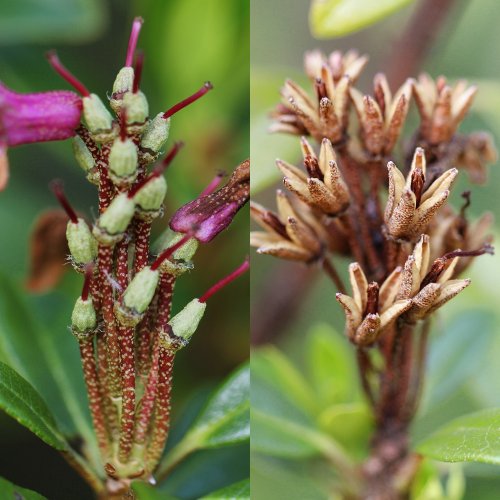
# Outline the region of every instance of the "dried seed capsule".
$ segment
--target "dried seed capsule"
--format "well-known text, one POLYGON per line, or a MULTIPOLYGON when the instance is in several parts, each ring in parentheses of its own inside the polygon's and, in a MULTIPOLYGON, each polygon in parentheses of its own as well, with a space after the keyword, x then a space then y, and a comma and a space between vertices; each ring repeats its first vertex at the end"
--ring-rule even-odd
POLYGON ((113 139, 113 118, 99 97, 95 94, 90 94, 90 95, 83 97, 83 113, 89 130, 96 141, 102 143, 107 142, 113 139))
POLYGON ((112 145, 109 156, 109 176, 114 184, 121 187, 125 186, 129 186, 136 180, 138 172, 137 167, 138 160, 137 149, 133 141, 127 138, 123 140, 121 138, 117 138, 112 145))
POLYGON ((80 341, 90 340, 95 335, 97 328, 97 319, 91 296, 87 296, 87 298, 78 297, 73 310, 71 318, 72 323, 71 328, 73 335, 80 341))
POLYGON ((124 293, 121 302, 115 303, 115 313, 120 322, 126 326, 134 326, 139 323, 152 300, 159 280, 160 272, 152 269, 148 266, 146 266, 134 276, 124 293))
POLYGON ((82 218, 78 218, 76 223, 69 220, 66 231, 66 235, 70 252, 75 265, 80 270, 85 265, 94 261, 97 255, 97 242, 90 230, 86 222, 82 218))
POLYGON ((94 226, 93 233, 96 239, 101 243, 105 245, 112 246, 121 240, 135 212, 135 204, 133 199, 129 198, 127 193, 119 193, 113 200, 106 210, 101 215, 94 226))
POLYGON ((163 113, 159 113, 155 118, 148 123, 142 137, 140 147, 143 154, 143 158, 146 163, 150 163, 156 159, 168 138, 170 125, 170 118, 166 119, 163 117, 163 113))

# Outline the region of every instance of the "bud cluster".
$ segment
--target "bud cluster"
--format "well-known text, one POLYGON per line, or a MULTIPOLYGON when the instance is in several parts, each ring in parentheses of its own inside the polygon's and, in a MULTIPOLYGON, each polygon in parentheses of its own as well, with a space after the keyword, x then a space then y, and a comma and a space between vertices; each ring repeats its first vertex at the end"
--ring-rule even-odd
POLYGON ((92 415, 105 473, 113 489, 126 488, 132 479, 150 480, 164 449, 170 423, 170 398, 173 364, 176 353, 188 344, 205 312, 207 298, 248 269, 247 261, 220 284, 187 304, 175 316, 171 316, 172 296, 176 280, 194 267, 192 261, 199 242, 208 242, 228 226, 240 208, 249 200, 249 162, 245 161, 236 169, 228 183, 218 190, 220 175, 199 198, 178 209, 154 254, 150 248, 151 223, 164 213, 163 203, 167 192, 167 183, 163 174, 183 144, 176 143, 163 160, 157 163, 168 137, 171 118, 175 113, 202 96, 213 87, 205 83, 198 92, 150 120, 148 101, 140 89, 143 55, 135 51, 142 20, 137 17, 133 24, 125 66, 118 72, 109 101, 113 114, 97 95, 89 92, 61 63, 54 52, 47 56, 53 68, 81 94, 83 122, 74 126, 77 131, 72 143, 75 157, 89 181, 97 186, 99 199, 99 215, 91 226, 75 213, 65 196, 61 183, 56 181, 51 187, 69 217, 66 231, 71 261, 76 271, 85 275, 82 295, 76 299, 71 320, 71 330, 79 344, 92 415))
MULTIPOLYGON (((469 192, 463 193, 466 203, 459 212, 446 204, 454 181, 462 168, 468 170, 472 180, 485 181, 485 163, 497 160, 491 136, 481 131, 463 136, 457 131, 471 105, 477 89, 461 81, 451 87, 442 76, 436 80, 425 74, 416 79, 409 79, 393 94, 383 73, 375 76, 372 96, 353 87, 368 59, 353 52, 333 52, 328 58, 317 51, 305 55, 305 69, 314 89, 313 97, 295 83, 287 80, 282 90, 283 100, 271 115, 276 120, 270 130, 299 136, 303 157, 303 169, 277 159, 286 191, 277 192, 277 214, 253 202, 250 213, 264 231, 252 232, 251 243, 260 253, 321 266, 333 280, 338 290, 336 297, 345 314, 345 333, 356 349, 362 386, 371 404, 377 425, 373 453, 396 435, 405 434, 416 409, 422 381, 428 322, 434 312, 466 288, 471 280, 457 278, 475 256, 492 252, 488 230, 493 219, 488 213, 476 222, 469 222, 466 211, 471 201, 469 192), (401 139, 413 97, 421 122, 405 144, 401 139), (348 272, 352 292, 350 296, 330 257, 340 256, 352 259, 348 272), (317 143, 317 150, 308 142, 307 135, 317 143), (355 116, 357 123, 349 123, 355 116)), ((392 458, 376 457, 365 470, 366 474, 403 465, 409 451, 404 447, 392 458)))

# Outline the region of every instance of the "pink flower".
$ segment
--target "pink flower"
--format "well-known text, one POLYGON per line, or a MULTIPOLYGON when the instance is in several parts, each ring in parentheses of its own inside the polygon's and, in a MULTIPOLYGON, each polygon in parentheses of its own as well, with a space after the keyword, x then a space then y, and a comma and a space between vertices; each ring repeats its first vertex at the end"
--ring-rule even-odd
POLYGON ((0 82, 0 191, 5 186, 8 176, 8 164, 6 156, 6 147, 36 142, 63 140, 75 135, 75 129, 79 126, 82 109, 82 100, 78 95, 70 91, 55 91, 27 94, 21 94, 14 92, 0 82))
POLYGON ((237 167, 226 185, 217 191, 213 193, 214 186, 210 186, 196 199, 178 209, 170 221, 170 227, 175 231, 183 233, 192 233, 195 238, 204 243, 209 242, 230 224, 236 214, 245 204, 249 200, 250 168, 250 161, 246 160, 237 167))

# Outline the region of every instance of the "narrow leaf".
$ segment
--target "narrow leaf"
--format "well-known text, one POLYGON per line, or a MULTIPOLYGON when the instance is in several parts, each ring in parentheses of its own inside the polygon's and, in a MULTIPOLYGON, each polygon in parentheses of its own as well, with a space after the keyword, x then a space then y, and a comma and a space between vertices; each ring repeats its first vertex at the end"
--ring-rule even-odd
POLYGON ((7 365, 0 362, 0 408, 30 430, 46 443, 58 450, 66 450, 68 446, 57 427, 55 420, 46 404, 34 388, 23 378, 7 365))
POLYGON ((273 387, 298 407, 304 410, 308 413, 315 414, 317 410, 317 405, 311 388, 300 372, 292 365, 285 355, 272 346, 268 346, 253 353, 251 362, 252 370, 252 375, 258 376, 267 381, 273 387))
POLYGON ((2 498, 6 499, 19 500, 47 500, 47 498, 31 490, 17 486, 12 483, 1 477, 0 478, 0 491, 2 494, 2 498))
POLYGON ((250 482, 248 478, 235 484, 225 487, 207 495, 202 497, 202 500, 245 500, 250 499, 250 482))
POLYGON ((481 411, 455 419, 441 428, 423 441, 417 447, 417 451, 427 456, 446 462, 478 462, 500 464, 500 409, 490 409, 481 411))
POLYGON ((216 448, 242 442, 249 439, 250 433, 249 413, 250 405, 250 373, 248 364, 245 364, 228 377, 214 393, 190 429, 179 443, 168 452, 158 469, 157 476, 161 477, 193 451, 210 448, 216 448))
POLYGON ((369 0, 313 0, 311 6, 309 18, 310 20, 310 28, 314 36, 318 38, 330 38, 344 36, 369 26, 383 19, 412 2, 412 0, 379 0, 375 1, 369 0))

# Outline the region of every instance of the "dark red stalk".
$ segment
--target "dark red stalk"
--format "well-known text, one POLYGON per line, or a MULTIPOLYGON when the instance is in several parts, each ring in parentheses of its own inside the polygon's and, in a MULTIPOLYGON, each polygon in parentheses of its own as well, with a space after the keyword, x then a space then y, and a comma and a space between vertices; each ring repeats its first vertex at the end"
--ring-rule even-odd
POLYGON ((200 198, 212 194, 217 188, 221 181, 225 175, 225 173, 221 172, 220 171, 204 189, 200 194, 198 197, 200 198))
POLYGON ((217 292, 226 286, 248 270, 250 266, 248 258, 240 266, 227 276, 218 282, 210 288, 199 298, 199 302, 204 303, 217 292))
POLYGON ((132 67, 135 52, 137 45, 138 38, 144 21, 142 17, 135 17, 133 21, 131 33, 129 39, 126 57, 125 66, 128 67, 132 67))
POLYGON ((156 259, 151 266, 151 270, 155 270, 159 268, 164 261, 172 256, 174 252, 184 245, 187 241, 193 237, 191 233, 186 234, 176 243, 162 252, 156 259))
POLYGON ((139 89, 141 80, 144 60, 144 52, 138 50, 135 60, 134 74, 133 89, 132 88, 133 93, 137 93, 139 89))
POLYGON ((68 216, 72 223, 77 224, 78 220, 76 213, 70 204, 64 193, 63 182, 58 179, 52 181, 49 185, 55 196, 64 210, 68 216))
POLYGON ((90 93, 83 83, 76 78, 61 62, 55 50, 53 50, 48 52, 46 56, 49 63, 57 73, 79 93, 84 97, 88 97, 90 93))
POLYGON ((214 87, 210 82, 205 82, 203 86, 196 92, 187 98, 181 101, 169 109, 163 114, 163 118, 167 119, 182 109, 199 99, 214 87))

